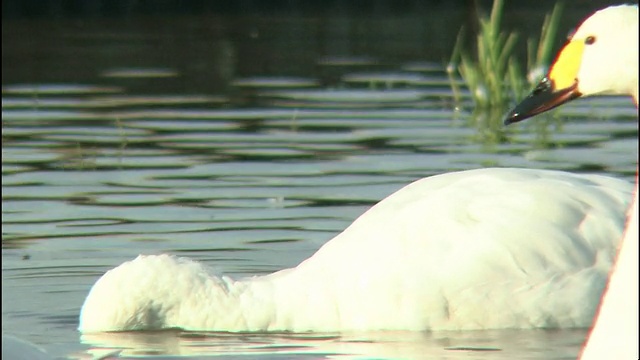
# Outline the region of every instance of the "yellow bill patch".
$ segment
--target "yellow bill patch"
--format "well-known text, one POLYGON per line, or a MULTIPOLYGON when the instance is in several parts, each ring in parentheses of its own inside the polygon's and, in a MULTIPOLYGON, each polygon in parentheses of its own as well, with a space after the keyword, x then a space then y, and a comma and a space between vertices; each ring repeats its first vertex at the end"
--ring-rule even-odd
POLYGON ((577 77, 585 45, 584 40, 573 40, 566 45, 561 51, 552 67, 548 77, 553 83, 555 89, 564 89, 573 85, 577 77))

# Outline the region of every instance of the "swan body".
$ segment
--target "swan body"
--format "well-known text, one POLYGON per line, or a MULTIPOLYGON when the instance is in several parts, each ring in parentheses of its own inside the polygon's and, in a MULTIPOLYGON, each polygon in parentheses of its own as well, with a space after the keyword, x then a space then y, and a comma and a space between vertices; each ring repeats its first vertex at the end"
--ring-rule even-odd
POLYGON ((200 263, 168 255, 140 256, 104 274, 93 286, 82 308, 79 329, 84 332, 179 328, 187 330, 240 331, 447 330, 501 328, 561 328, 588 327, 592 321, 621 237, 633 186, 624 181, 598 175, 577 175, 557 171, 503 168, 493 168, 450 173, 418 180, 384 199, 297 267, 267 275, 238 280, 216 275, 200 263))
MULTIPOLYGON (((506 123, 517 122, 560 105, 581 96, 619 94, 630 95, 638 106, 638 5, 619 5, 598 11, 584 21, 560 52, 549 73, 529 96, 507 116, 506 123)), ((639 359, 638 335, 638 310, 639 306, 638 289, 638 200, 638 182, 636 178, 635 194, 630 208, 624 236, 595 320, 591 332, 580 356, 580 360, 619 359, 639 359)))
MULTIPOLYGON (((299 266, 268 275, 236 280, 217 275, 198 262, 167 255, 141 256, 106 273, 94 284, 81 309, 79 331, 88 332, 176 328, 188 330, 249 331, 334 331, 395 329, 412 330, 451 330, 455 329, 588 327, 596 319, 580 359, 637 359, 638 352, 638 187, 609 177, 570 174, 565 172, 519 169, 484 169, 438 175, 414 182, 378 203, 299 266)), ((515 123, 581 96, 604 94, 628 94, 638 103, 638 43, 637 6, 623 5, 599 11, 583 22, 536 90, 507 116, 506 123, 515 123)))

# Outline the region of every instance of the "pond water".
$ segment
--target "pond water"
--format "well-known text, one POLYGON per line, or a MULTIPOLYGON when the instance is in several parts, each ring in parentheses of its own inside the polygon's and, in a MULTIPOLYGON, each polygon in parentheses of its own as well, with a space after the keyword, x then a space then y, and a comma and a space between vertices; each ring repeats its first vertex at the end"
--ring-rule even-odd
MULTIPOLYGON (((508 129, 509 142, 502 144, 485 143, 474 125, 473 104, 465 93, 462 104, 455 105, 439 50, 430 55, 426 38, 414 34, 421 19, 413 17, 388 19, 412 35, 403 43, 394 44, 403 34, 384 38, 372 20, 337 19, 324 23, 312 18, 295 21, 288 18, 146 18, 138 22, 117 20, 3 22, 2 153, 2 328, 6 331, 33 342, 60 358, 87 359, 119 348, 121 357, 279 358, 573 359, 588 330, 439 332, 435 333, 387 332, 349 334, 248 334, 157 332, 81 336, 77 331, 79 309, 92 284, 106 271, 141 254, 173 253, 202 261, 222 273, 238 277, 268 273, 298 264, 348 225, 373 204, 416 179, 445 172, 491 166, 540 168, 603 174, 634 181, 637 164, 638 138, 637 110, 630 99, 619 97, 578 100, 555 113, 565 122, 543 141, 536 131, 540 122, 533 121, 508 129)), ((444 49, 457 30, 458 24, 435 49, 444 49)))

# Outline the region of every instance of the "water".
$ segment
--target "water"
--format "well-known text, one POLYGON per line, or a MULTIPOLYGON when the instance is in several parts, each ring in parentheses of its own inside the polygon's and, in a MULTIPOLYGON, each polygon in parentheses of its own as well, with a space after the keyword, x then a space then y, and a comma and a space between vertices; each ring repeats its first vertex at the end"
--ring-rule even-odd
MULTIPOLYGON (((189 17, 170 20, 153 18, 140 22, 15 22, 3 25, 2 164, 3 213, 2 268, 3 330, 41 345, 57 357, 84 359, 119 348, 124 356, 153 356, 164 359, 185 355, 196 358, 224 354, 223 358, 309 358, 562 359, 574 359, 586 334, 585 329, 557 331, 484 331, 441 333, 382 332, 355 334, 245 334, 168 332, 81 336, 77 331, 79 309, 92 284, 107 270, 142 253, 172 253, 197 259, 230 276, 265 274, 300 263, 372 205, 413 180, 444 172, 492 166, 560 169, 565 171, 599 173, 634 181, 637 161, 638 137, 637 111, 629 99, 616 97, 576 101, 560 110, 565 123, 543 148, 536 141, 534 121, 513 127, 509 144, 494 145, 477 142, 477 131, 468 124, 473 116, 468 97, 460 109, 454 106, 438 51, 448 44, 436 44, 431 54, 420 36, 408 37, 406 43, 391 45, 397 37, 381 38, 379 46, 369 45, 380 33, 356 33, 320 50, 312 47, 322 39, 314 21, 225 19, 189 17)), ((409 28, 424 21, 410 17, 409 28)))

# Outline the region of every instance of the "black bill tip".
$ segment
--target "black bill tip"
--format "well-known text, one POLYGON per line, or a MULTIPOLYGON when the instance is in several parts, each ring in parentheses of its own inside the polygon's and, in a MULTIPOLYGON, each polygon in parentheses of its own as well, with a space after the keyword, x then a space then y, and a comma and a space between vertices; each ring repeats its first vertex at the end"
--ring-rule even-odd
POLYGON ((522 121, 539 114, 550 110, 576 98, 581 95, 577 90, 577 81, 571 86, 567 88, 558 90, 554 90, 553 82, 548 77, 544 77, 539 83, 533 91, 521 102, 512 109, 505 117, 504 124, 507 125, 522 121))

